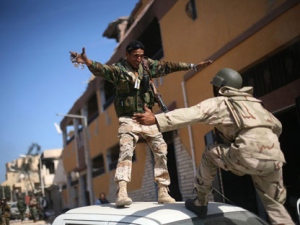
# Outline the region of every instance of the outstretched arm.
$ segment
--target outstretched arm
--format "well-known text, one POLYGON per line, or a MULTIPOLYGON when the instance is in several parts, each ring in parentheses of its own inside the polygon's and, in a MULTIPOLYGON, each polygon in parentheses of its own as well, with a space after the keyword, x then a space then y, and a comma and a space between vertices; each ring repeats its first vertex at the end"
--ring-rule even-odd
POLYGON ((223 119, 219 117, 218 112, 219 104, 219 100, 216 98, 210 98, 188 108, 181 108, 175 109, 167 113, 161 113, 154 115, 148 107, 144 107, 146 113, 135 113, 132 119, 143 125, 150 125, 157 124, 161 132, 164 132, 181 128, 196 123, 208 124, 213 125, 221 123, 223 119))
POLYGON ((82 51, 82 53, 81 54, 76 52, 71 52, 70 50, 70 56, 71 56, 73 61, 79 63, 86 64, 84 65, 91 66, 92 64, 92 60, 91 60, 87 57, 85 52, 85 48, 83 46, 82 51))
POLYGON ((149 70, 152 76, 152 78, 156 78, 168 75, 168 74, 179 71, 194 70, 198 71, 202 69, 209 65, 214 61, 210 60, 202 61, 200 63, 196 64, 192 63, 180 62, 173 62, 163 61, 153 60, 149 58, 148 57, 147 62, 149 66, 149 70))

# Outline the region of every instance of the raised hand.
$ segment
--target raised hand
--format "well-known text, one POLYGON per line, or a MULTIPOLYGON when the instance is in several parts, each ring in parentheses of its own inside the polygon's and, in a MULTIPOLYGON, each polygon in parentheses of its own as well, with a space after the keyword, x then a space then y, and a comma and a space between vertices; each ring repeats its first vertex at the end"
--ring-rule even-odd
POLYGON ((211 64, 213 61, 212 60, 208 60, 206 61, 202 61, 196 65, 197 70, 203 69, 204 68, 211 64))
POLYGON ((85 52, 85 48, 83 46, 82 51, 81 55, 80 53, 70 51, 70 55, 72 62, 75 62, 88 65, 88 66, 92 64, 92 61, 88 59, 85 52))

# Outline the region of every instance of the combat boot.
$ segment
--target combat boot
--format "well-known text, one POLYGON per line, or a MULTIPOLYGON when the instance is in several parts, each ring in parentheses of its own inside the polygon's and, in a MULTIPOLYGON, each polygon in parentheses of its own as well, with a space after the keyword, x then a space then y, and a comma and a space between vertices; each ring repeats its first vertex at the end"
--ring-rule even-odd
POLYGON ((195 213, 199 218, 203 219, 206 217, 207 213, 207 206, 208 202, 207 197, 203 197, 201 193, 197 192, 197 197, 194 199, 188 199, 185 201, 185 205, 187 209, 195 213))
POLYGON ((132 203, 132 199, 128 197, 127 192, 127 182, 125 181, 119 181, 118 183, 118 187, 119 186, 117 191, 116 206, 119 207, 124 207, 126 205, 131 205, 132 203))
POLYGON ((171 197, 168 193, 169 190, 167 186, 159 184, 158 187, 158 203, 162 204, 167 203, 175 203, 175 199, 171 197))

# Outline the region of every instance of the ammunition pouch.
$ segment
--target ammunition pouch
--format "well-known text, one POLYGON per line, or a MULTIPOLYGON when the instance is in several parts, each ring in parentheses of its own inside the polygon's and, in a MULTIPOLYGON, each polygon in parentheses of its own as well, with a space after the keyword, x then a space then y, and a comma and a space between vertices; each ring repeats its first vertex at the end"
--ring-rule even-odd
POLYGON ((149 75, 145 72, 144 73, 140 85, 140 89, 135 89, 133 81, 128 74, 128 72, 124 66, 120 63, 119 65, 123 74, 116 80, 114 85, 116 89, 115 90, 114 104, 117 116, 119 117, 124 116, 133 116, 134 113, 144 113, 144 105, 146 104, 148 108, 152 109, 154 103, 155 97, 153 92, 150 87, 150 79, 149 75))
POLYGON ((141 81, 140 90, 142 93, 148 92, 150 88, 150 80, 149 75, 145 74, 144 74, 141 81))
POLYGON ((114 101, 115 109, 118 117, 125 116, 133 116, 134 113, 143 113, 144 111, 144 104, 147 104, 148 109, 149 107, 151 110, 154 104, 154 98, 152 93, 148 92, 144 93, 137 92, 133 94, 124 95, 126 94, 115 96, 114 101))

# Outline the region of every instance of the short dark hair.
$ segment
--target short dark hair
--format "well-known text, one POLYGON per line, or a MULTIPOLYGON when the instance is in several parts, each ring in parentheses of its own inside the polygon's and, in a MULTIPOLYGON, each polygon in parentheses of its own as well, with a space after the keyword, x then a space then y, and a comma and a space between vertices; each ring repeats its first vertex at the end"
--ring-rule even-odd
POLYGON ((126 52, 130 53, 134 50, 139 49, 145 50, 145 48, 142 42, 135 40, 133 41, 131 41, 126 47, 126 52))

